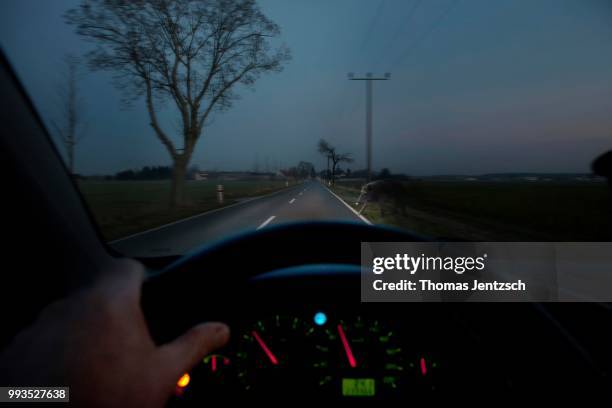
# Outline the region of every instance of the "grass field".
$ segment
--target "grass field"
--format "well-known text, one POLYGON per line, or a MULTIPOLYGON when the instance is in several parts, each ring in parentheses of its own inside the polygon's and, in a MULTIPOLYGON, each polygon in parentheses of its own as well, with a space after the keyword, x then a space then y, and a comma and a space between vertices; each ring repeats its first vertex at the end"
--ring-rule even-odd
POLYGON ((79 187, 97 221, 103 235, 108 240, 113 240, 216 208, 234 203, 247 198, 267 194, 285 187, 285 180, 225 181, 210 180, 212 181, 187 181, 185 185, 185 206, 171 210, 169 204, 170 191, 171 187, 170 181, 79 181, 79 187), (216 184, 224 184, 224 200, 223 205, 217 201, 216 184))
MULTIPOLYGON (((397 204, 389 201, 369 203, 362 214, 375 223, 393 225, 427 236, 486 241, 612 241, 612 191, 603 183, 511 183, 418 181, 410 183, 406 191, 404 211, 396 208, 397 204)), ((185 187, 186 205, 171 211, 169 206, 170 181, 80 181, 79 186, 106 239, 113 240, 252 197, 267 194, 285 187, 285 180, 271 181, 224 181, 224 203, 217 202, 216 181, 188 181, 185 187)), ((349 203, 354 204, 359 194, 362 182, 338 182, 333 190, 349 203)))
MULTIPOLYGON (((366 206, 363 214, 373 222, 392 225, 408 229, 427 236, 489 241, 538 241, 612 241, 612 191, 603 183, 534 183, 448 182, 420 181, 409 183, 405 199, 406 205, 403 213, 389 202, 374 203, 366 206)), ((354 203, 359 193, 360 183, 337 184, 335 191, 349 202, 354 203)))

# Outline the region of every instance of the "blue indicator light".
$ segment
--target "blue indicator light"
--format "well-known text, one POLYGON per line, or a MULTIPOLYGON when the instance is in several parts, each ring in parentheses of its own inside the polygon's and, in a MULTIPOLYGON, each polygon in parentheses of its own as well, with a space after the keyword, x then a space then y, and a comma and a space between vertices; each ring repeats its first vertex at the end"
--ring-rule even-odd
POLYGON ((315 324, 320 326, 324 325, 327 321, 327 317, 325 313, 321 312, 317 312, 314 316, 314 322, 315 324))

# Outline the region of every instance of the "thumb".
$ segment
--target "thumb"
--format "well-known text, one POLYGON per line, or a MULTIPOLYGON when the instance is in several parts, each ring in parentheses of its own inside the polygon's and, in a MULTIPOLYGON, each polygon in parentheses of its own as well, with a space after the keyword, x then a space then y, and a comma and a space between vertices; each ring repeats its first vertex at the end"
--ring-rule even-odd
POLYGON ((215 322, 209 322, 195 326, 174 341, 163 346, 162 349, 168 367, 172 367, 169 373, 173 379, 180 377, 183 373, 192 369, 203 357, 224 346, 229 341, 229 328, 226 324, 215 322))

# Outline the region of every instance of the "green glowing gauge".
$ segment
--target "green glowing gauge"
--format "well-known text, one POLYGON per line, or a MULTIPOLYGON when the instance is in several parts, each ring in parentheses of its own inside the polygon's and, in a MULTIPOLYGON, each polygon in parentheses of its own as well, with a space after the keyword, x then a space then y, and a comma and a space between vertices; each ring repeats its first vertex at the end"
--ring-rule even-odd
POLYGON ((335 393, 347 397, 367 397, 391 395, 397 390, 408 375, 407 368, 403 362, 403 351, 394 330, 375 319, 368 319, 358 316, 352 319, 342 320, 329 323, 321 333, 320 341, 315 347, 316 351, 312 363, 313 368, 318 370, 317 380, 318 386, 330 389, 335 393))
POLYGON ((254 392, 267 392, 274 388, 282 388, 285 392, 292 388, 303 389, 304 384, 299 381, 306 367, 304 349, 308 347, 308 339, 311 333, 309 325, 299 317, 276 314, 253 322, 248 329, 242 333, 235 352, 237 368, 237 376, 245 391, 254 392))

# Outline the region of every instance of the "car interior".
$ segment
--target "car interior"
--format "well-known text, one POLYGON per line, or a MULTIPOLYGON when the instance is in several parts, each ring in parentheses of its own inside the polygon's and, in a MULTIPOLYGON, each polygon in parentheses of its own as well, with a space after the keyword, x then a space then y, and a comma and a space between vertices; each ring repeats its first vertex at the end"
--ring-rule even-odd
MULTIPOLYGON (((277 399, 293 403, 307 399, 377 404, 381 401, 405 402, 414 396, 448 392, 461 394, 527 392, 547 393, 557 390, 609 390, 612 353, 611 309, 609 304, 573 303, 361 303, 359 243, 435 241, 436 237, 424 237, 400 229, 354 222, 313 222, 285 224, 220 238, 184 255, 136 259, 148 269, 141 303, 152 337, 161 345, 197 322, 211 320, 227 322, 232 332, 229 346, 206 358, 190 373, 189 387, 178 388, 169 406, 190 406, 212 401, 252 400, 266 401, 277 399)), ((30 324, 44 306, 86 285, 123 256, 106 243, 32 104, 4 55, 0 67, 1 173, 6 184, 3 195, 4 221, 2 292, 2 345, 6 345, 16 332, 30 324)))

